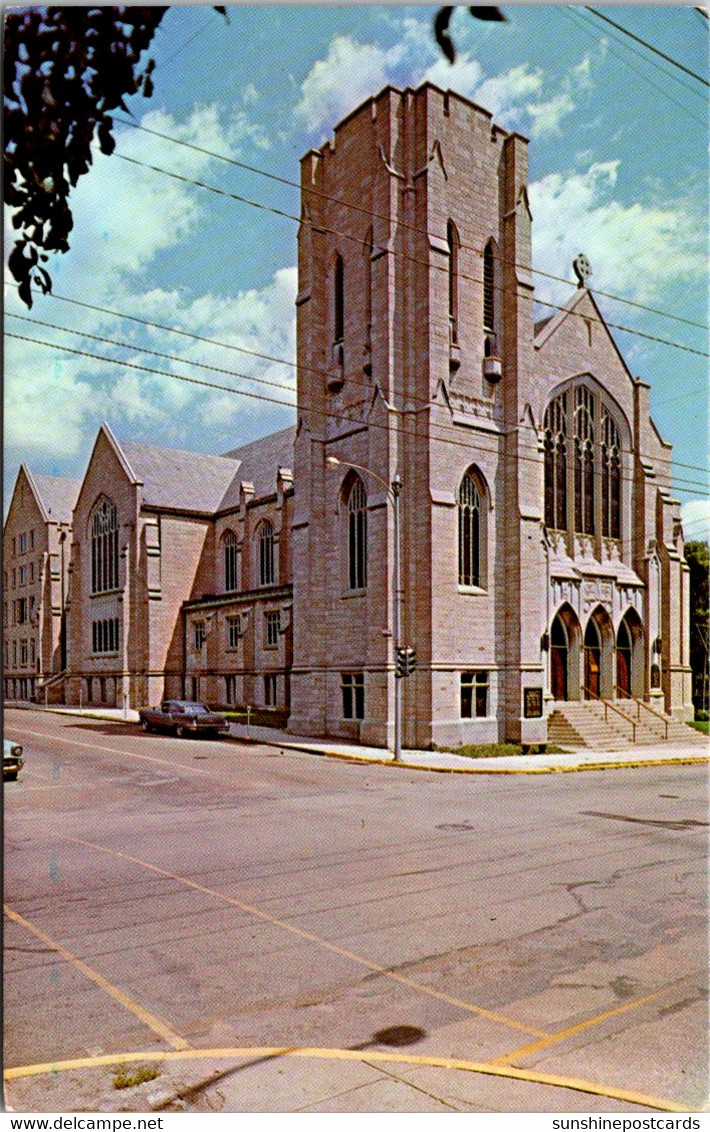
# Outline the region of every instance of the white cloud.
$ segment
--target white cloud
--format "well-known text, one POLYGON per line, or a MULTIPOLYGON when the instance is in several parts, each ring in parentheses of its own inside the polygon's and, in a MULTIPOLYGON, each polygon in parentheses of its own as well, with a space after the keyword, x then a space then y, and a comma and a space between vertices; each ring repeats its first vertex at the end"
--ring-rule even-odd
POLYGON ((569 93, 561 92, 546 102, 529 104, 526 109, 532 120, 531 134, 534 139, 544 135, 562 135, 561 120, 574 110, 576 105, 569 93))
POLYGON ((693 500, 682 504, 681 514, 686 541, 710 540, 710 500, 693 500))
POLYGON ((480 83, 483 73, 481 65, 478 61, 465 53, 460 53, 453 65, 442 57, 438 58, 435 63, 426 70, 423 76, 424 81, 430 82, 444 90, 454 90, 466 97, 472 98, 480 83))
MULTIPOLYGON (((700 252, 690 205, 679 201, 675 206, 639 201, 626 206, 612 195, 619 175, 620 161, 591 163, 585 171, 549 174, 530 185, 530 198, 533 217, 534 265, 550 273, 569 278, 571 261, 583 250, 593 264, 592 289, 605 290, 637 300, 654 298, 663 285, 700 278, 705 269, 705 256, 700 252)), ((539 284, 538 291, 546 298, 559 302, 569 296, 569 288, 546 281, 539 284)))
POLYGON ((593 89, 592 71, 598 60, 604 57, 605 46, 600 44, 593 56, 589 53, 554 81, 540 68, 533 69, 528 61, 497 74, 486 76, 486 64, 467 51, 458 50, 454 65, 449 64, 435 44, 430 28, 420 20, 408 17, 397 23, 398 42, 387 49, 376 43, 363 43, 349 35, 337 35, 330 41, 325 56, 315 62, 300 87, 301 96, 294 112, 310 131, 331 127, 360 103, 387 84, 416 86, 423 81, 457 92, 491 111, 500 123, 511 128, 527 128, 533 137, 561 134, 561 123, 576 107, 580 95, 593 89))
POLYGON ((521 118, 525 108, 525 103, 520 101, 541 90, 543 83, 543 72, 539 69, 532 71, 527 63, 486 79, 475 91, 476 101, 489 110, 496 116, 505 115, 509 120, 521 118))
POLYGON ((331 125, 339 120, 359 103, 388 84, 388 64, 386 51, 376 44, 363 44, 346 35, 338 35, 331 41, 326 57, 315 62, 301 85, 301 98, 295 108, 295 114, 304 121, 306 128, 311 131, 325 124, 331 125))
MULTIPOLYGON (((168 301, 151 303, 144 290, 155 257, 194 236, 202 219, 206 200, 191 186, 120 159, 95 153, 93 169, 78 182, 71 199, 74 222, 70 251, 49 264, 55 292, 150 319, 152 306, 158 311, 153 318, 212 336, 240 332, 234 321, 259 304, 259 292, 227 301, 224 296, 205 295, 187 304, 176 294, 168 301)), ((98 422, 105 417, 147 428, 193 404, 198 393, 186 385, 115 366, 108 361, 78 357, 10 337, 5 342, 5 444, 7 453, 41 459, 49 453, 66 459, 87 449, 98 422), (38 405, 42 408, 41 429, 38 425, 38 405)), ((12 313, 28 315, 9 280, 6 292, 7 331, 19 334, 167 370, 174 364, 139 352, 146 345, 189 359, 196 354, 189 341, 157 332, 147 333, 136 324, 39 296, 29 316, 75 329, 79 334, 63 334, 14 319, 12 313), (136 352, 127 354, 106 344, 81 338, 82 330, 131 343, 136 352)), ((162 110, 152 111, 141 120, 145 127, 211 151, 233 155, 244 140, 259 143, 259 131, 251 128, 243 111, 230 115, 226 127, 215 105, 197 105, 186 120, 178 122, 162 110)), ((203 177, 215 160, 198 150, 176 145, 140 130, 126 129, 119 132, 117 152, 193 179, 203 177)), ((294 282, 285 273, 264 289, 259 310, 251 315, 251 340, 260 315, 269 326, 278 349, 293 350, 292 335, 294 282), (275 328, 283 322, 287 329, 280 334, 275 328)), ((216 363, 235 368, 235 356, 216 363)))

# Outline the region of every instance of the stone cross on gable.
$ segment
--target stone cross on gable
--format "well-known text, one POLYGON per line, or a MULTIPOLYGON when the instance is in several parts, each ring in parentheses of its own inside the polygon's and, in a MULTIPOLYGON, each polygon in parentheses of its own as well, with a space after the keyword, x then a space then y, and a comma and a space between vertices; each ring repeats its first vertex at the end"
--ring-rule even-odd
POLYGON ((592 270, 591 265, 587 257, 583 253, 579 253, 573 262, 573 268, 577 277, 579 287, 584 288, 588 286, 588 280, 592 274, 592 270))

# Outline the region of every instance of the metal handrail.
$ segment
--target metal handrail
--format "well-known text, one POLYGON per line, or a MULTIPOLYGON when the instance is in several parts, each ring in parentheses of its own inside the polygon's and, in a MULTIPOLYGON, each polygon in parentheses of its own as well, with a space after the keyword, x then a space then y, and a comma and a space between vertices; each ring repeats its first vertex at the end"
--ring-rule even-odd
POLYGON ((664 735, 666 742, 668 739, 668 726, 669 722, 666 716, 652 708, 644 701, 637 697, 632 696, 617 685, 616 688, 617 694, 623 699, 625 698, 637 704, 637 717, 640 721, 640 709, 643 708, 662 722, 664 726, 664 735))
POLYGON ((604 699, 584 685, 583 690, 590 698, 604 705, 604 716, 605 722, 608 722, 608 709, 610 708, 626 722, 631 725, 632 731, 632 743, 636 743, 636 723, 610 701, 604 699))

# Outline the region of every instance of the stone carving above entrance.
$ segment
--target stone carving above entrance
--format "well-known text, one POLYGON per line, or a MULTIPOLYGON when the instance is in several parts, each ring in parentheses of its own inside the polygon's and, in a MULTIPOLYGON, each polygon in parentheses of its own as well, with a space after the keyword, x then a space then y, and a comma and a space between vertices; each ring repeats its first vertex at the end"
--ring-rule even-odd
POLYGON ((582 581, 582 602, 584 614, 589 613, 595 606, 601 605, 611 613, 614 593, 614 584, 611 580, 599 578, 589 578, 582 581))
POLYGON ((566 601, 573 609, 578 610, 580 588, 580 581, 568 578, 562 579, 553 579, 551 581, 552 600, 555 607, 566 601))

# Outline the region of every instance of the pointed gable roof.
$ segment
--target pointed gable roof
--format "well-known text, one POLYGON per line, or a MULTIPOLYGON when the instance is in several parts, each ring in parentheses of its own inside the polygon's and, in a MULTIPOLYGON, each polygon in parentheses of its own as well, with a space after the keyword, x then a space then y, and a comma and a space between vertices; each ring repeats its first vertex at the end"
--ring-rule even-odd
POLYGON ((82 481, 78 479, 33 473, 23 461, 20 471, 24 473, 28 483, 35 496, 38 505, 46 521, 66 523, 71 523, 73 509, 77 500, 82 481))
POLYGON ((224 495, 237 473, 238 465, 234 459, 189 451, 142 444, 129 441, 115 441, 133 475, 133 482, 141 483, 143 502, 148 505, 175 510, 208 513, 216 512, 224 495))
POLYGON ((627 365, 599 308, 590 289, 579 286, 566 302, 554 315, 535 324, 534 347, 537 352, 542 349, 553 335, 566 323, 571 316, 574 320, 591 316, 603 329, 607 339, 626 374, 632 377, 627 365), (582 305, 586 305, 591 308, 589 315, 583 316, 582 311, 576 309, 582 305))

